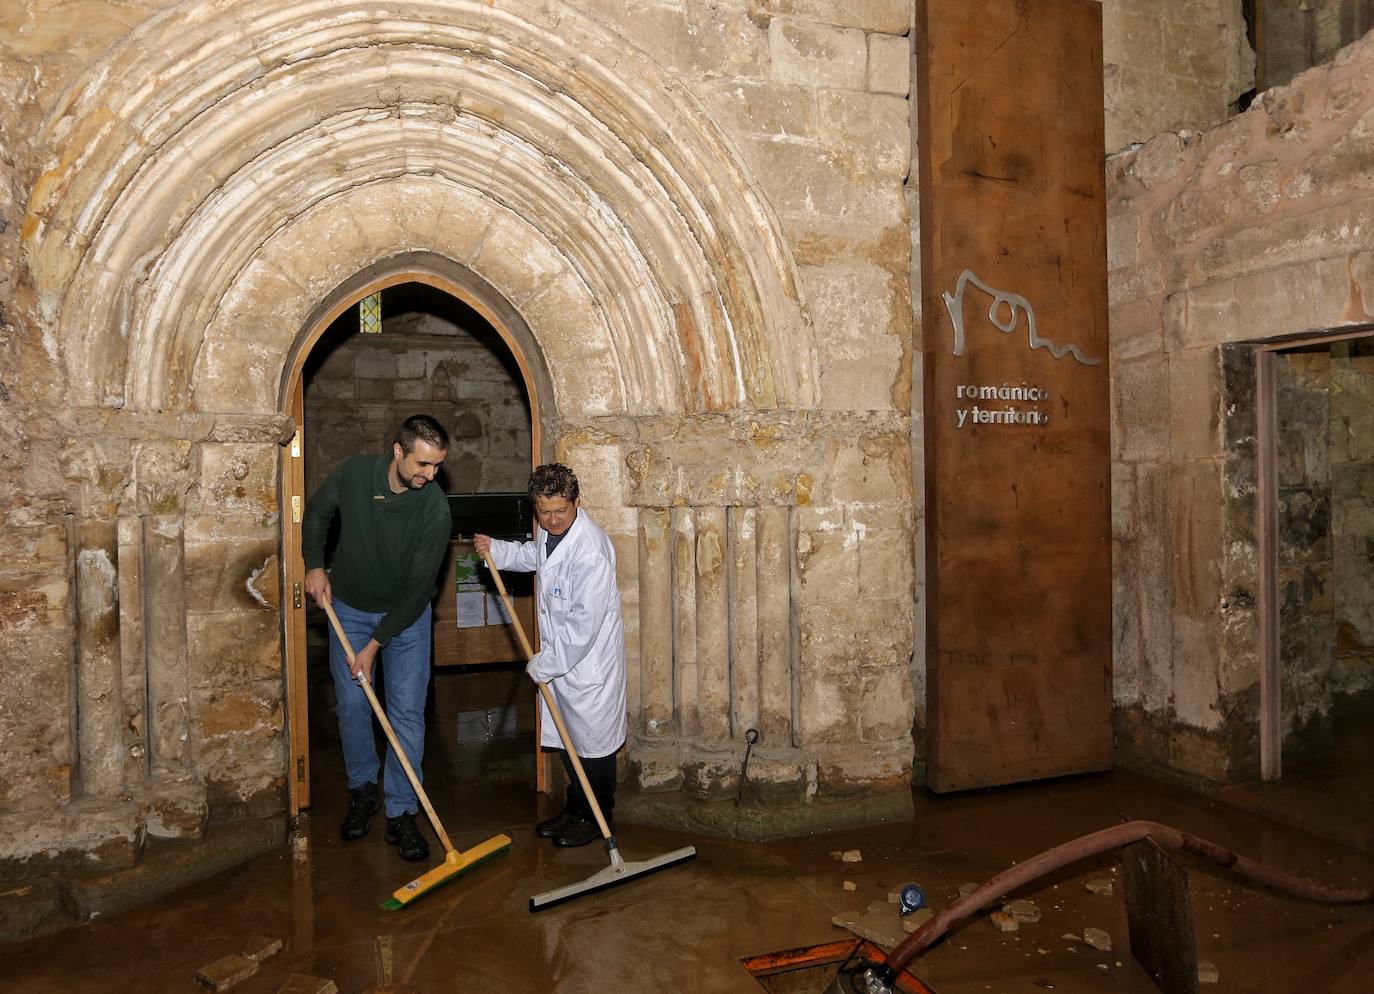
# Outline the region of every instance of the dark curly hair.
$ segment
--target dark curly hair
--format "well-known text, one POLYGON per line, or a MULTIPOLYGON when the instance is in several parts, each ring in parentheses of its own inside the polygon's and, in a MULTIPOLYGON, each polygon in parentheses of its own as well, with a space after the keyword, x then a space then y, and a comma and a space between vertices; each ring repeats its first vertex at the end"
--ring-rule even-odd
POLYGON ((558 463, 540 465, 531 474, 528 486, 528 494, 532 501, 540 497, 562 497, 570 502, 577 501, 580 492, 578 481, 573 471, 566 466, 558 463))

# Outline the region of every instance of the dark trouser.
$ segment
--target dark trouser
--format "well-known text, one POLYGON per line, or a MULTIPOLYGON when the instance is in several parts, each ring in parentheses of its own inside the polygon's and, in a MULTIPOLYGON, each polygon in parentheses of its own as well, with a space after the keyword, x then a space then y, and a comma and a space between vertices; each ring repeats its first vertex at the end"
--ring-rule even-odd
MULTIPOLYGON (((598 758, 579 757, 598 804, 606 821, 611 823, 616 786, 616 752, 607 756, 598 758)), ((589 821, 596 821, 566 749, 558 749, 558 754, 570 779, 565 807, 566 812, 589 821)))

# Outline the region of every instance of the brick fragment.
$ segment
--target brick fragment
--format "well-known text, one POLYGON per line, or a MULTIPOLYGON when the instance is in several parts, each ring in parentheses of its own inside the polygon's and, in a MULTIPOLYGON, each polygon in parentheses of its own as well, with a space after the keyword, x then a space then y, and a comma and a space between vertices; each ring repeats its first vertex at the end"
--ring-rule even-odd
POLYGON ((231 954, 200 968, 195 975, 196 980, 211 991, 216 992, 226 991, 254 975, 258 971, 259 965, 257 961, 238 954, 231 954))
POLYGON ((244 956, 259 963, 274 955, 282 949, 282 939, 256 935, 251 937, 246 941, 242 951, 244 956))

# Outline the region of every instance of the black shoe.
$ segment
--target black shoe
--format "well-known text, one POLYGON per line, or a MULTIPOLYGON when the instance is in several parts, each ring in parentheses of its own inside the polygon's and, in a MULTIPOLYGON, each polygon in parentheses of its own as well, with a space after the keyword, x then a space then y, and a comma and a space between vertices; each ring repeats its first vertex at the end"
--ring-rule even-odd
POLYGON ((553 839, 555 845, 562 847, 577 847, 584 846, 601 838, 601 831, 595 822, 571 815, 570 825, 558 834, 553 839))
POLYGON ((427 859, 429 855, 429 845, 419 830, 412 813, 405 813, 395 817, 388 817, 385 837, 387 842, 395 844, 402 859, 413 862, 427 859))
POLYGON ((370 829, 370 817, 381 809, 379 789, 376 783, 370 783, 356 789, 350 789, 349 807, 341 826, 341 836, 344 841, 356 840, 366 835, 370 829))
POLYGON ((554 838, 570 826, 575 817, 565 810, 550 818, 536 823, 534 830, 537 835, 542 838, 554 838))

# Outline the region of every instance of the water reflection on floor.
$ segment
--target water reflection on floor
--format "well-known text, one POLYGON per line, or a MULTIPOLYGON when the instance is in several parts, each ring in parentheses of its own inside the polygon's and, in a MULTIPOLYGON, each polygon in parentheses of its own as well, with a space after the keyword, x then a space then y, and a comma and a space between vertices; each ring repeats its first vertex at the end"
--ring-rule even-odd
MULTIPOLYGON (((1165 822, 1292 872, 1344 887, 1374 884, 1374 858, 1132 775, 1111 774, 941 798, 917 791, 916 820, 770 843, 737 842, 621 825, 619 840, 627 859, 638 860, 694 843, 701 855, 693 862, 532 915, 529 896, 589 876, 607 863, 600 846, 558 851, 530 831, 541 810, 525 788, 440 787, 434 799, 456 844, 463 848, 501 830, 516 839, 511 850, 401 912, 382 911, 376 903, 429 866, 402 863, 383 839, 379 820, 367 838, 344 846, 336 837, 341 801, 321 791, 314 813, 302 818, 290 848, 139 909, 62 934, 0 948, 5 989, 28 992, 195 991, 195 969, 240 948, 251 935, 280 937, 286 948, 235 990, 247 994, 275 994, 290 972, 332 978, 344 994, 405 983, 422 992, 694 992, 758 994, 763 990, 738 964, 741 957, 844 937, 829 921, 834 914, 882 900, 905 881, 921 882, 937 908, 954 899, 960 882, 981 881, 1015 862, 1088 831, 1138 817, 1165 822), (860 849, 862 863, 840 863, 831 852, 860 849)), ((1025 892, 1044 912, 1041 922, 1004 935, 985 920, 971 922, 919 961, 917 971, 939 992, 1148 992, 1156 989, 1130 957, 1116 858, 1100 857, 1025 892), (1089 926, 1111 934, 1114 951, 1100 952, 1075 939, 1089 926), (1106 875, 1119 881, 1110 897, 1088 893, 1082 882, 1106 875)), ((1374 973, 1374 908, 1308 905, 1234 883, 1220 871, 1199 869, 1191 876, 1198 954, 1218 967, 1220 982, 1207 990, 1345 994, 1368 993, 1374 973)))

